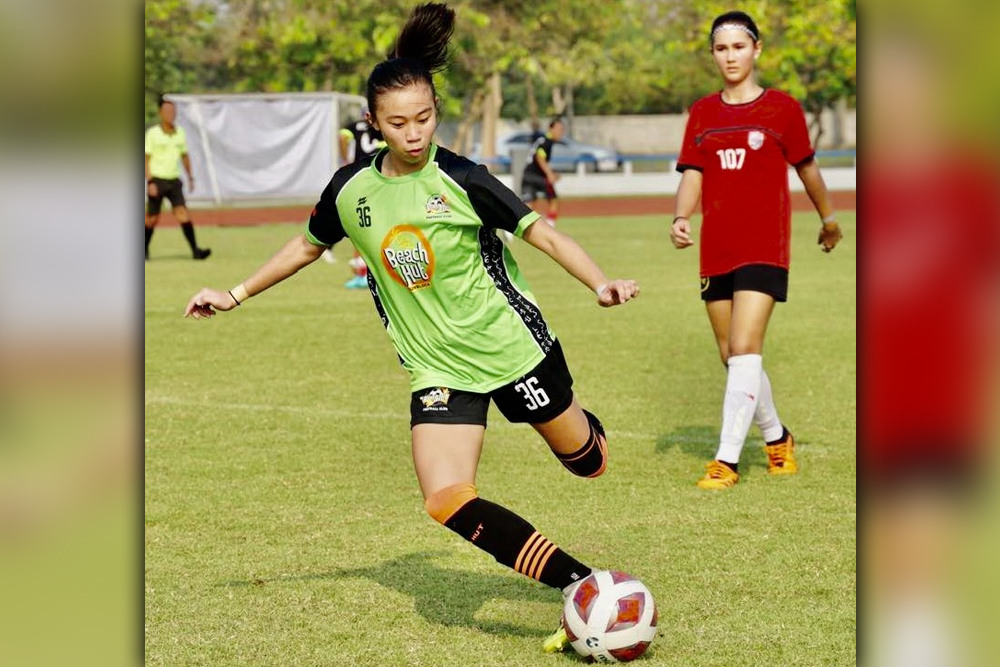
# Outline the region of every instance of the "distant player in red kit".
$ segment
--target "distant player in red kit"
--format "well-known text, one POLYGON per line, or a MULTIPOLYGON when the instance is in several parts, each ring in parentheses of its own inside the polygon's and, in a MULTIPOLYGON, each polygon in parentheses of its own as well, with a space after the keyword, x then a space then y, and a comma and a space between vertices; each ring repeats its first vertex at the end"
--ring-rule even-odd
POLYGON ((801 105, 785 93, 761 87, 754 79, 755 63, 762 49, 758 27, 745 12, 729 12, 714 19, 710 39, 713 57, 725 83, 723 90, 700 99, 691 108, 677 169, 683 174, 677 194, 670 239, 679 250, 693 244, 689 219, 701 198, 703 217, 700 258, 701 291, 723 363, 728 370, 719 447, 698 487, 716 490, 733 486, 739 481, 738 462, 752 422, 764 434, 770 474, 797 473, 793 436, 778 418, 769 380, 761 365, 764 337, 775 303, 786 301, 790 254, 791 212, 787 173, 788 163, 795 168, 822 220, 818 243, 829 253, 842 237, 827 191, 815 159, 801 105))

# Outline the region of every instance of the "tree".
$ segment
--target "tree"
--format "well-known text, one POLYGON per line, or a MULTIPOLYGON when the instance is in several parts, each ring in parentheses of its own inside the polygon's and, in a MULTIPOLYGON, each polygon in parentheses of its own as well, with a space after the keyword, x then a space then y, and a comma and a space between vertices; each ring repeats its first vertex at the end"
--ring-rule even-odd
POLYGON ((853 102, 856 97, 856 21, 848 18, 848 0, 827 0, 821 3, 814 3, 807 0, 786 0, 776 5, 784 10, 780 14, 768 17, 770 28, 776 32, 775 44, 766 60, 762 55, 762 80, 773 82, 800 100, 806 112, 812 116, 811 134, 814 147, 824 132, 819 117, 824 109, 831 108, 839 101, 846 98, 853 102))
POLYGON ((144 63, 145 115, 147 124, 157 116, 157 98, 163 93, 184 91, 199 87, 199 46, 207 40, 213 28, 215 7, 207 4, 194 5, 187 0, 147 0, 145 4, 145 58, 144 63))
MULTIPOLYGON (((451 69, 436 79, 446 116, 461 118, 457 150, 471 149, 472 124, 483 117, 486 128, 493 127, 500 114, 539 121, 539 115, 584 113, 672 113, 684 111, 694 100, 720 87, 707 44, 711 19, 732 7, 721 0, 448 0, 458 15, 451 69)), ((384 57, 416 0, 146 0, 146 117, 155 116, 155 95, 161 92, 283 92, 329 90, 362 93, 371 68, 384 57)), ((856 21, 853 15, 854 0, 746 0, 742 6, 761 26, 765 48, 760 63, 761 83, 789 91, 814 115, 842 99, 856 98, 856 21)), ((487 138, 482 147, 487 155, 495 143, 487 138)))

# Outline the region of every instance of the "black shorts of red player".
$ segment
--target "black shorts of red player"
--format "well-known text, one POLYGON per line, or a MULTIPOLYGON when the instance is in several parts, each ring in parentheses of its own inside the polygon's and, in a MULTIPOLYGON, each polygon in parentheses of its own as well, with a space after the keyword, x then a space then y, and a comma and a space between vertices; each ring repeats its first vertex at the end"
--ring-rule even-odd
POLYGON ((152 178, 153 183, 156 184, 158 193, 156 197, 148 196, 147 213, 150 215, 156 215, 160 213, 164 199, 168 199, 174 208, 187 205, 184 197, 182 183, 181 179, 170 179, 152 178))
POLYGON ((544 198, 548 200, 556 199, 557 195, 553 184, 543 174, 526 169, 522 179, 521 194, 522 201, 529 202, 544 198))
POLYGON ((566 363, 560 343, 556 340, 546 357, 533 369, 516 380, 488 393, 478 393, 452 389, 445 387, 428 387, 413 393, 411 400, 411 427, 422 423, 443 424, 471 424, 486 425, 490 399, 494 402, 507 420, 513 423, 544 423, 560 415, 572 404, 573 398, 572 386, 573 380, 566 363))
POLYGON ((753 291, 765 293, 773 297, 776 302, 785 302, 787 298, 789 273, 787 269, 771 265, 753 264, 740 267, 729 273, 701 278, 701 297, 703 301, 731 300, 735 291, 753 291))

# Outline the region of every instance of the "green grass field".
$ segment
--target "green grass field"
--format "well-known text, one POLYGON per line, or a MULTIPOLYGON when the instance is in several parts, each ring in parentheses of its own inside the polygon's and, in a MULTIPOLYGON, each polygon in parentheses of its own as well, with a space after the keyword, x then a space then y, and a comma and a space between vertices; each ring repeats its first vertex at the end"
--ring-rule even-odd
MULTIPOLYGON (((338 264, 317 263, 236 310, 205 322, 181 318, 186 301, 203 285, 227 289, 247 276, 298 230, 297 225, 199 229, 199 242, 215 251, 207 262, 192 262, 178 229, 158 229, 145 270, 145 664, 159 666, 505 666, 581 664, 576 654, 543 655, 540 642, 557 625, 562 602, 558 593, 506 569, 426 516, 409 458, 408 385, 366 291, 346 291, 348 245, 336 248, 338 264)), ((856 661, 855 360, 855 215, 840 214, 846 238, 831 256, 817 248, 815 214, 795 217, 790 296, 773 317, 764 354, 780 415, 797 436, 801 474, 770 479, 758 431, 752 431, 741 463, 742 481, 728 492, 704 492, 693 485, 714 453, 725 377, 698 292, 697 249, 678 252, 671 247, 664 218, 634 217, 559 221, 612 276, 636 278, 642 297, 622 308, 600 309, 591 294, 546 257, 518 240, 513 248, 547 319, 562 341, 580 400, 607 425, 611 457, 607 473, 594 481, 572 477, 528 425, 509 425, 493 410, 477 484, 483 496, 512 508, 574 556, 595 567, 622 569, 640 577, 655 594, 660 634, 638 665, 731 666, 853 665, 856 661)))

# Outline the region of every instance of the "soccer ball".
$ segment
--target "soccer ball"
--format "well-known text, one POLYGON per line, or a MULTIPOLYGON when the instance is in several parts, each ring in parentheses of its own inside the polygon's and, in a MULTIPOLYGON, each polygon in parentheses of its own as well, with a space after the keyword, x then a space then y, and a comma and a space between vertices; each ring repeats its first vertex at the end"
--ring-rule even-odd
POLYGON ((596 571, 580 581, 573 594, 564 601, 563 625, 571 644, 578 654, 593 661, 608 663, 632 661, 644 653, 656 634, 657 613, 652 594, 644 584, 634 577, 620 571, 596 571))

